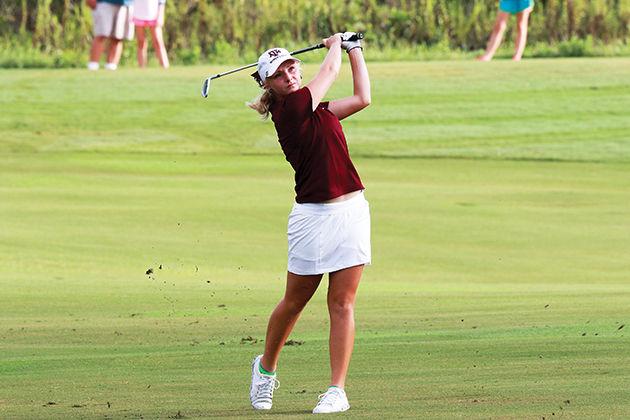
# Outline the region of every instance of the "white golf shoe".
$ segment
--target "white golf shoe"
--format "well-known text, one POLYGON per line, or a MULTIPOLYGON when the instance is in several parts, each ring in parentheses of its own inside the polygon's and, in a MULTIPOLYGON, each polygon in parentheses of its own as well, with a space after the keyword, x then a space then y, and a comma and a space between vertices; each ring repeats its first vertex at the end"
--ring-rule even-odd
POLYGON ((350 407, 345 391, 342 388, 332 387, 328 391, 319 396, 319 400, 316 406, 313 410, 313 414, 320 414, 342 412, 347 411, 350 407))
POLYGON ((250 400, 253 408, 257 410, 268 410, 272 408, 273 391, 278 388, 280 384, 275 375, 273 376, 261 374, 259 368, 262 355, 258 355, 252 362, 252 377, 250 389, 250 400))

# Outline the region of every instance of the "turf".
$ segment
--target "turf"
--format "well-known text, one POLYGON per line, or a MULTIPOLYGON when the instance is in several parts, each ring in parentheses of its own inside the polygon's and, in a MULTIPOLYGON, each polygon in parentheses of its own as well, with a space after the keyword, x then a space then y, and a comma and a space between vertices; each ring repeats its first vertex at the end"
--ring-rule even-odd
MULTIPOLYGON (((267 318, 283 291, 286 262, 285 220, 292 202, 292 175, 277 146, 272 125, 261 122, 243 104, 258 92, 245 74, 217 80, 207 101, 197 95, 204 76, 225 68, 187 67, 167 71, 126 69, 113 73, 66 70, 0 71, 0 418, 104 418, 305 417, 328 382, 326 282, 304 312, 282 357, 272 413, 252 413, 247 397, 250 359, 262 350, 267 318)), ((372 212, 373 265, 366 269, 356 306, 357 338, 347 388, 352 407, 344 418, 626 418, 630 416, 630 309, 630 59, 577 59, 501 62, 370 63, 374 104, 344 124, 353 157, 366 186, 372 212)), ((349 73, 344 71, 331 97, 349 94, 349 73)), ((306 65, 305 79, 317 69, 306 65)))

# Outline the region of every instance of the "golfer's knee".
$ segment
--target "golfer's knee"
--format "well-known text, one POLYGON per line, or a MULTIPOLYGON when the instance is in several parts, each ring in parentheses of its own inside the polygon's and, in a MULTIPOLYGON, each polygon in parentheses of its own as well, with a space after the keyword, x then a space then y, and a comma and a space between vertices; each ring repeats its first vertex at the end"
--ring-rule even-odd
POLYGON ((297 299, 284 298, 281 303, 282 306, 286 312, 293 315, 301 313, 305 306, 308 301, 297 299))
POLYGON ((354 303, 353 299, 345 298, 334 298, 328 300, 328 306, 329 312, 331 316, 344 317, 352 316, 354 312, 354 303))

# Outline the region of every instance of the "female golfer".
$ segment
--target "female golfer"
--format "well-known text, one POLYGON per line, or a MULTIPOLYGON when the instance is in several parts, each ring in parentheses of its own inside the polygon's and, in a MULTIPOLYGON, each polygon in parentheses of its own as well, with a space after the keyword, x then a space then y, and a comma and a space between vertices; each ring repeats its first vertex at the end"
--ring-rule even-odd
MULTIPOLYGON (((354 342, 354 301, 364 265, 371 262, 369 206, 363 195, 364 187, 350 158, 344 134, 339 121, 365 108, 370 102, 370 83, 360 41, 342 41, 342 34, 336 34, 322 41, 328 52, 316 76, 306 86, 301 87, 300 61, 281 48, 272 48, 261 55, 254 76, 264 90, 261 96, 248 105, 266 117, 271 114, 283 152, 295 171, 296 200, 288 220, 288 269, 285 295, 272 313, 268 324, 264 353, 253 360, 250 398, 253 409, 266 410, 271 409, 273 392, 276 385, 276 370, 280 352, 303 309, 318 287, 324 273, 330 273, 327 299, 330 321, 329 347, 331 372, 330 387, 319 399, 312 413, 329 413, 345 411, 350 408, 344 389, 345 382, 354 342), (328 102, 321 101, 339 74, 343 48, 348 54, 353 76, 354 94, 349 97, 328 102)), ((344 33, 345 40, 352 33, 344 33)))
POLYGON ((520 61, 522 57, 527 41, 528 24, 529 16, 533 8, 534 0, 500 0, 499 5, 499 11, 489 40, 484 54, 477 58, 480 61, 490 61, 501 43, 507 24, 510 14, 516 15, 517 25, 517 30, 515 42, 515 51, 512 59, 515 61, 520 61))

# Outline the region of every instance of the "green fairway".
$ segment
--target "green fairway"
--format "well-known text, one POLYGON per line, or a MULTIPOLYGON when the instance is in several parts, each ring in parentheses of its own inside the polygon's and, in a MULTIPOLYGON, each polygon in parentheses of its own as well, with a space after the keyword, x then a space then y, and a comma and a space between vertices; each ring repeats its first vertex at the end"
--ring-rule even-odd
MULTIPOLYGON (((328 384, 326 281, 303 313, 280 360, 278 388, 271 413, 253 413, 248 398, 251 359, 262 351, 267 318, 283 292, 286 269, 286 219, 293 200, 292 172, 278 147, 272 122, 263 122, 243 104, 259 92, 246 72, 214 81, 209 99, 199 97, 202 80, 229 67, 101 71, 67 70, 0 71, 0 419, 67 418, 117 418, 306 417, 328 384)), ((356 306, 357 338, 346 390, 352 407, 343 417, 372 418, 529 418, 630 418, 630 90, 630 59, 576 59, 489 62, 370 63, 373 105, 343 123, 352 156, 366 186, 372 213, 373 266, 366 268, 356 306)), ((330 97, 351 93, 350 73, 346 67, 330 97)), ((303 70, 307 80, 318 66, 310 64, 303 70)))

